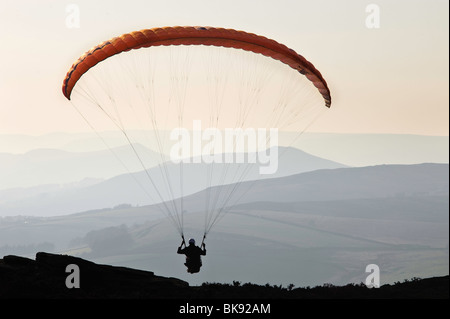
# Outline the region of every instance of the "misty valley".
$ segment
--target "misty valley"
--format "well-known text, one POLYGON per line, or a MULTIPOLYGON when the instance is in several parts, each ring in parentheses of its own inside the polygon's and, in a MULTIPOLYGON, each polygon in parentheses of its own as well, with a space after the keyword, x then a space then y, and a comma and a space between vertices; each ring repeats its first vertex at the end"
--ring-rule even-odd
MULTIPOLYGON (((33 258, 38 250, 78 256, 98 263, 129 267, 150 271, 162 276, 176 277, 197 286, 205 282, 229 282, 233 281, 305 286, 327 283, 334 284, 361 283, 366 279, 366 265, 375 264, 380 268, 381 284, 390 283, 416 277, 423 278, 448 274, 449 236, 448 164, 380 165, 360 167, 350 167, 334 162, 321 159, 295 149, 287 149, 278 176, 256 180, 250 177, 239 184, 245 196, 226 207, 226 212, 207 237, 208 254, 203 259, 202 271, 194 276, 185 273, 182 257, 175 253, 180 238, 169 218, 161 212, 161 203, 146 203, 132 179, 126 174, 90 183, 79 184, 71 189, 42 187, 42 193, 36 187, 0 190, 0 255, 18 255, 33 258), (304 163, 296 171, 285 169, 291 162, 304 163)), ((187 179, 193 182, 183 199, 185 236, 201 239, 204 220, 204 202, 208 193, 226 191, 234 184, 216 184, 205 190, 195 183, 195 175, 206 168, 201 162, 187 179)))

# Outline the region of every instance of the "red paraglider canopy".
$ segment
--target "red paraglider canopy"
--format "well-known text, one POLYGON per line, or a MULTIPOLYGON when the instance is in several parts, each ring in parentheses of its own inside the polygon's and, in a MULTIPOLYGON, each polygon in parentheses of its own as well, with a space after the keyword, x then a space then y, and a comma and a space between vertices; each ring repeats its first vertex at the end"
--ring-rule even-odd
POLYGON ((62 90, 66 98, 70 100, 71 93, 73 88, 82 75, 98 63, 116 54, 134 49, 154 46, 169 45, 198 45, 219 46, 245 50, 264 55, 283 62, 307 77, 319 91, 324 98, 326 107, 330 107, 331 103, 331 98, 330 91, 326 82, 319 71, 308 61, 305 58, 286 46, 268 38, 250 33, 230 29, 207 27, 187 27, 178 26, 174 27, 168 27, 148 29, 129 33, 113 38, 94 47, 81 56, 72 66, 68 72, 63 82, 62 90))

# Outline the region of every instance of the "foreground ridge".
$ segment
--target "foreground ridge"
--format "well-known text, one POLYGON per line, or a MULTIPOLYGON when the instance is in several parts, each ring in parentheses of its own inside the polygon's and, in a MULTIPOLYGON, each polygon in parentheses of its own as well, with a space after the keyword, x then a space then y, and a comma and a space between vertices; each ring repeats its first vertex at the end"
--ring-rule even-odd
POLYGON ((28 258, 12 255, 4 256, 0 261, 0 298, 55 299, 195 299, 217 299, 221 298, 244 299, 426 299, 449 299, 449 276, 436 277, 423 279, 416 278, 392 285, 384 285, 377 289, 369 289, 363 284, 349 284, 345 286, 336 286, 329 284, 313 287, 300 288, 265 285, 264 286, 248 283, 233 282, 232 284, 204 283, 200 286, 191 286, 186 282, 177 278, 157 276, 152 272, 116 266, 98 264, 74 256, 37 252, 35 260, 28 258), (79 273, 79 288, 70 288, 73 269, 68 265, 77 265, 79 273))

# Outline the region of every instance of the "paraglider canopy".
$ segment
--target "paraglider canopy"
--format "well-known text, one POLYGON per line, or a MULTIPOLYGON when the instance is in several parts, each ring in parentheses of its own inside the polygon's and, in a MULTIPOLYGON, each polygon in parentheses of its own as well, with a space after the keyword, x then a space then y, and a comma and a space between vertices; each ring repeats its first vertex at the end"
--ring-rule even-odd
MULTIPOLYGON (((176 26, 133 31, 100 43, 79 57, 70 68, 63 81, 62 92, 92 129, 100 136, 103 131, 115 130, 122 134, 124 144, 128 146, 130 156, 122 158, 114 153, 149 199, 140 205, 153 204, 171 220, 184 240, 185 214, 204 212, 203 243, 210 230, 234 204, 244 198, 254 180, 276 176, 278 164, 265 171, 256 165, 266 165, 273 157, 276 161, 284 155, 278 152, 278 146, 291 147, 318 116, 320 111, 331 107, 331 93, 323 76, 308 60, 283 44, 260 35, 231 29, 191 26, 176 26), (202 200, 189 201, 186 196, 195 194, 202 200), (278 136, 284 140, 278 144, 278 136)), ((107 138, 102 138, 108 148, 112 150, 107 138)))
POLYGON ((71 93, 74 86, 80 77, 92 67, 98 63, 116 54, 133 49, 137 49, 145 47, 165 45, 207 45, 229 47, 251 51, 255 53, 260 53, 282 62, 297 70, 308 78, 315 85, 322 95, 325 101, 325 106, 330 107, 331 103, 331 95, 326 82, 319 71, 308 61, 293 50, 273 40, 247 32, 230 29, 207 27, 178 27, 169 27, 149 29, 127 33, 104 42, 96 46, 84 54, 74 64, 68 72, 63 84, 63 93, 67 99, 70 99, 71 93))

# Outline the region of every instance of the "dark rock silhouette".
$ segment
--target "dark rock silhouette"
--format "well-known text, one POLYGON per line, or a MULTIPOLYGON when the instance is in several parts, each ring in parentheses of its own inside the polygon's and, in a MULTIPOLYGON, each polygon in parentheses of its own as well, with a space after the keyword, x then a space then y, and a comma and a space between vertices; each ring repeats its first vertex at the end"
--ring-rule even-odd
POLYGON ((0 297, 7 298, 147 298, 157 296, 163 298, 178 297, 178 293, 189 287, 188 283, 178 279, 157 276, 152 272, 114 266, 97 264, 77 257, 38 252, 35 260, 22 257, 9 255, 0 260, 0 297), (67 288, 66 279, 72 272, 66 272, 66 267, 72 264, 79 266, 80 280, 80 288, 67 288))
POLYGON ((237 299, 363 299, 373 298, 380 299, 449 299, 449 276, 437 277, 422 279, 416 278, 392 285, 384 285, 379 288, 368 289, 364 284, 349 284, 345 286, 335 286, 328 284, 322 286, 301 288, 275 286, 267 285, 263 286, 247 283, 234 282, 230 284, 205 283, 200 286, 191 286, 186 282, 178 279, 158 276, 152 272, 114 266, 97 264, 77 257, 39 252, 36 256, 35 260, 23 257, 11 255, 5 256, 0 261, 0 298, 57 299, 204 299, 232 298, 237 299), (71 275, 71 271, 65 271, 67 266, 73 264, 79 267, 80 288, 67 288, 66 279, 71 275))

